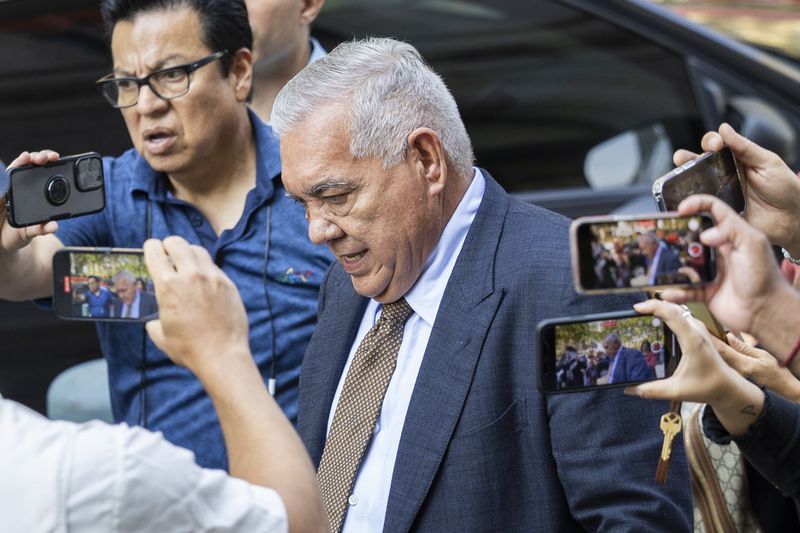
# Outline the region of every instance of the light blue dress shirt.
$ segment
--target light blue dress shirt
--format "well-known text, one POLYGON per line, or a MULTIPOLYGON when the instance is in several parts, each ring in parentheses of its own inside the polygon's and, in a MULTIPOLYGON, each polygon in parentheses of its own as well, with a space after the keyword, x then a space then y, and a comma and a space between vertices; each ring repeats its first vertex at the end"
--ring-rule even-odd
POLYGON ((656 273, 661 256, 663 251, 666 247, 663 242, 659 241, 659 245, 656 253, 652 261, 650 266, 649 277, 649 281, 650 285, 656 285, 656 273))
MULTIPOLYGON (((382 531, 394 466, 404 422, 416 380, 445 289, 471 224, 480 205, 485 189, 485 179, 476 167, 472 182, 447 225, 419 277, 405 297, 414 312, 405 324, 403 340, 399 350, 396 369, 388 386, 372 440, 368 447, 356 477, 342 531, 346 533, 382 531)), ((332 405, 337 406, 342 387, 354 355, 362 339, 378 320, 383 305, 371 299, 367 306, 337 388, 332 405)), ((329 433, 335 410, 331 409, 327 427, 329 433)))
POLYGON ((310 37, 311 51, 307 65, 309 65, 319 59, 325 56, 326 54, 324 47, 320 44, 318 40, 313 37, 310 37))

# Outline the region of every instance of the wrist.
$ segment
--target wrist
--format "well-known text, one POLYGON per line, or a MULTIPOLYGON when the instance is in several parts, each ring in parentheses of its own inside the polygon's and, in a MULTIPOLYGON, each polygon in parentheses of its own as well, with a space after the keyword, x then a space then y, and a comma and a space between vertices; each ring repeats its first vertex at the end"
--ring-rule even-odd
POLYGON ((767 332, 776 332, 788 322, 794 322, 796 318, 800 316, 796 313, 794 308, 796 305, 800 306, 800 302, 796 302, 798 295, 794 289, 781 278, 775 278, 771 284, 762 291, 752 305, 752 320, 750 333, 759 339, 767 336, 767 332))
POLYGON ((755 306, 753 312, 752 334, 756 336, 764 345, 768 352, 772 353, 779 361, 784 361, 789 355, 798 340, 798 324, 800 324, 800 294, 781 279, 776 285, 774 290, 767 291, 762 296, 760 305, 755 306))
POLYGON ((762 411, 765 399, 765 394, 758 386, 736 374, 736 379, 731 379, 729 388, 713 402, 709 402, 722 425, 729 434, 734 437, 743 435, 758 418, 762 411))
POLYGON ((234 376, 249 373, 253 368, 257 369, 248 346, 223 346, 211 350, 205 349, 203 354, 193 354, 186 366, 197 376, 207 390, 215 389, 230 382, 235 382, 234 376))

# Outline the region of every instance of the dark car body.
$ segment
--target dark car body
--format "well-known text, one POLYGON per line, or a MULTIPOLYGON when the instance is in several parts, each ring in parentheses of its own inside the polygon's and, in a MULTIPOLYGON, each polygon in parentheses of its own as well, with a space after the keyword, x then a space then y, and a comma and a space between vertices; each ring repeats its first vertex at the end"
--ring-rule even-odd
MULTIPOLYGON (((777 151, 791 164, 797 164, 800 151, 800 71, 769 55, 701 28, 656 5, 637 0, 481 0, 327 0, 313 32, 328 49, 343 40, 370 35, 392 36, 412 42, 445 80, 455 96, 475 147, 477 161, 509 190, 527 200, 571 216, 608 213, 615 210, 653 210, 649 194, 651 181, 671 168, 671 152, 680 146, 697 150, 701 134, 726 120, 755 140, 777 151)), ((108 107, 92 83, 110 71, 111 63, 95 0, 13 0, 0 3, 0 158, 9 163, 20 151, 50 147, 64 155, 92 151, 115 156, 131 146, 119 112, 108 107)), ((4 343, 0 360, 0 392, 42 411, 45 389, 56 373, 78 361, 100 356, 92 324, 64 322, 31 304, 0 302, 0 333, 4 343)))

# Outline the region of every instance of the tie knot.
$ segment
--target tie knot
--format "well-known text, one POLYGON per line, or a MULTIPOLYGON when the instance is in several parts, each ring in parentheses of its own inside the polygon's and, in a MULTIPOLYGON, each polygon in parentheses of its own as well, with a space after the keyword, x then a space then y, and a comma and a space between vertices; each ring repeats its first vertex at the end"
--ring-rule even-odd
POLYGON ((380 321, 388 324, 397 325, 403 324, 414 311, 404 298, 402 298, 394 302, 384 305, 381 315, 380 321))

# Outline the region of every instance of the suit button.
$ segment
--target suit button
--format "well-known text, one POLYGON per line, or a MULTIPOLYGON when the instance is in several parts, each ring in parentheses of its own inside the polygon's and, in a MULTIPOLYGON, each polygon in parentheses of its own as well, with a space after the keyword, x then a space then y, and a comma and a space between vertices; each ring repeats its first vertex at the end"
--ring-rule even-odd
POLYGON ((357 504, 358 500, 358 499, 357 495, 353 494, 351 494, 348 499, 348 501, 349 505, 354 506, 357 504))

